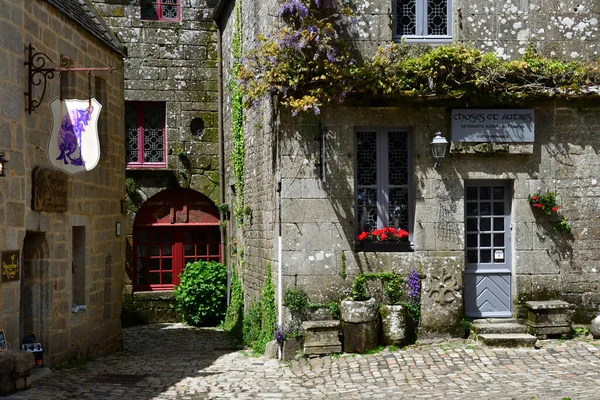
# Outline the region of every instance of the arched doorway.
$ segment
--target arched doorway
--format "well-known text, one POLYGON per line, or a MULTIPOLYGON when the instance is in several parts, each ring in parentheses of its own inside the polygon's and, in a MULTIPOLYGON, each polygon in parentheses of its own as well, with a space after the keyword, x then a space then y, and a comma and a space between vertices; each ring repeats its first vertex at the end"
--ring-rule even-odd
POLYGON ((136 215, 133 228, 133 264, 134 268, 133 285, 134 291, 168 290, 179 284, 179 275, 188 263, 200 260, 222 262, 218 210, 214 203, 206 196, 191 189, 179 188, 165 190, 153 196, 144 203, 136 215))

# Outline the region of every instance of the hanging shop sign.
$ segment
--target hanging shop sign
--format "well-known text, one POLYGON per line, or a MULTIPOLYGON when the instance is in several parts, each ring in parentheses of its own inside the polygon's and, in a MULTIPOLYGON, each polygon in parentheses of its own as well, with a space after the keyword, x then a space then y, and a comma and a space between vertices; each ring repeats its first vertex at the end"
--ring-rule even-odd
POLYGON ((485 142, 508 143, 517 142, 521 143, 526 142, 534 142, 534 109, 455 109, 451 111, 452 129, 452 141, 457 142, 485 142))
POLYGON ((1 282, 18 281, 20 278, 20 263, 19 250, 13 251, 3 251, 0 259, 1 273, 1 282))
POLYGON ((50 163, 57 169, 73 175, 82 172, 91 170, 98 164, 100 157, 100 148, 97 125, 101 106, 99 102, 93 98, 85 100, 63 100, 56 98, 50 104, 53 120, 52 131, 49 138, 47 152, 50 163))
POLYGON ((66 212, 68 208, 68 179, 67 175, 57 171, 36 167, 33 172, 32 187, 33 187, 32 206, 33 210, 38 211, 61 212, 66 212))

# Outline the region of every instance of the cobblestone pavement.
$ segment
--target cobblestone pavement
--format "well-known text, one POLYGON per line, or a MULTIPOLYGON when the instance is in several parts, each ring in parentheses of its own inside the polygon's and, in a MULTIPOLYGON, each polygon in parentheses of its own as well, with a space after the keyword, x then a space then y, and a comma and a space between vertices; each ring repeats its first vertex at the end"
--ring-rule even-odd
POLYGON ((372 355, 347 355, 307 359, 281 364, 277 361, 250 357, 243 351, 237 350, 222 332, 210 329, 189 328, 179 324, 160 324, 123 329, 125 351, 90 361, 84 367, 56 371, 35 381, 33 388, 15 395, 13 399, 216 399, 225 398, 248 399, 310 399, 327 398, 340 399, 411 398, 476 399, 561 399, 566 396, 575 399, 600 399, 600 340, 545 340, 539 350, 485 348, 468 341, 449 341, 437 344, 417 345, 393 351, 384 350, 372 355))

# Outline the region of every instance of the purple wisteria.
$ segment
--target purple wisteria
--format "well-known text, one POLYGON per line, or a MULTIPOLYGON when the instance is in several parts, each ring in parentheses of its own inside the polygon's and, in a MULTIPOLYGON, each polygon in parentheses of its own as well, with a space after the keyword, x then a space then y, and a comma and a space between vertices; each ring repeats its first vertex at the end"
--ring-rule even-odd
POLYGON ((407 308, 413 319, 417 324, 420 319, 420 313, 421 291, 421 276, 417 270, 412 270, 408 277, 407 283, 408 289, 408 301, 407 308))

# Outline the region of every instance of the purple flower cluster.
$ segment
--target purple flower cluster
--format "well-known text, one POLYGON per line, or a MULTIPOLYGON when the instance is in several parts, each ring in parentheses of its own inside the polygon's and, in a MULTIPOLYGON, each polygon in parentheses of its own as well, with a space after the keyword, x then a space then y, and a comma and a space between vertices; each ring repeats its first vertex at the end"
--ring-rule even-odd
POLYGON ((286 0, 280 7, 278 12, 278 16, 296 16, 300 21, 307 17, 309 13, 308 8, 305 4, 303 4, 301 0, 286 0))
POLYGON ((420 274, 414 269, 409 275, 407 284, 408 286, 408 298, 409 304, 413 306, 417 306, 420 304, 421 290, 421 281, 420 274))
POLYGON ((281 329, 276 329, 274 332, 274 338, 277 343, 281 345, 286 341, 287 337, 287 336, 291 331, 289 328, 285 330, 281 329))

